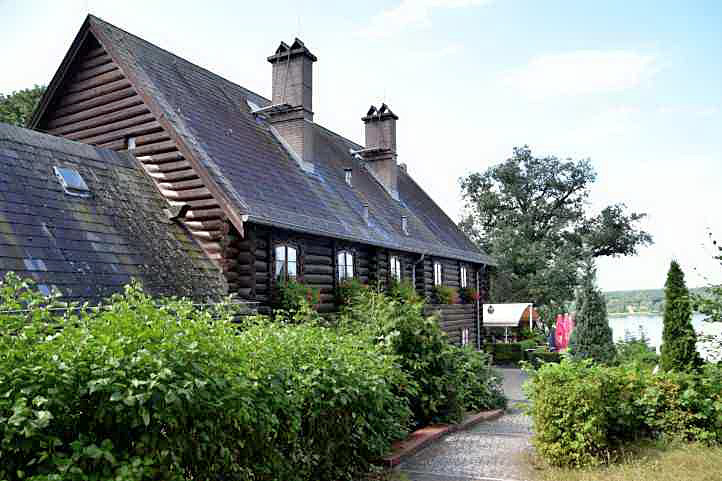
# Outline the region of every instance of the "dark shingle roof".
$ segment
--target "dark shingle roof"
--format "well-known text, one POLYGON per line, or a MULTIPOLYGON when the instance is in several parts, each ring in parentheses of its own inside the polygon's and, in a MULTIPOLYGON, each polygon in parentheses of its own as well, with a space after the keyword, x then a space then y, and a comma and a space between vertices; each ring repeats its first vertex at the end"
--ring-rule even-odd
POLYGON ((55 286, 68 298, 95 302, 118 290, 133 278, 138 278, 152 294, 191 296, 195 298, 217 297, 223 294, 222 276, 183 227, 169 221, 163 210, 167 205, 150 178, 139 167, 136 160, 127 153, 119 153, 0 123, 0 276, 11 270, 22 276, 33 278, 44 290, 55 286), (90 190, 90 197, 84 198, 66 194, 52 168, 56 166, 73 168, 80 173, 90 190))
POLYGON ((308 173, 301 169, 263 123, 250 113, 246 99, 260 106, 269 105, 269 100, 92 16, 88 20, 92 30, 125 72, 131 72, 139 89, 157 101, 162 114, 173 125, 180 136, 194 151, 195 156, 237 210, 254 222, 420 253, 427 253, 469 261, 491 263, 491 259, 466 238, 454 223, 404 171, 399 173, 400 201, 394 200, 350 154, 348 149, 360 146, 315 124, 315 173, 308 173), (345 166, 354 166, 354 185, 351 189, 344 183, 345 166), (362 203, 370 203, 371 225, 367 226, 361 215, 362 203), (401 231, 401 215, 409 217, 409 236, 401 231))

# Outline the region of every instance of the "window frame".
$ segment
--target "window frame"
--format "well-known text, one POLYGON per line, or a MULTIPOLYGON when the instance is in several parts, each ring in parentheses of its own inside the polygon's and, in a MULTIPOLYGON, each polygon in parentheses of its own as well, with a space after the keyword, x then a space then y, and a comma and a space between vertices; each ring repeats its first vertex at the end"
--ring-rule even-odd
POLYGON ((466 347, 469 343, 470 333, 470 329, 467 327, 461 329, 461 345, 466 347))
POLYGON ((336 252, 335 260, 336 268, 336 280, 340 283, 350 279, 355 279, 357 270, 355 265, 356 257, 356 253, 351 249, 341 249, 336 252), (343 265, 343 272, 342 269, 342 264, 340 261, 342 255, 344 260, 343 265), (350 269, 350 276, 349 273, 349 267, 350 269), (349 256, 350 258, 350 264, 349 261, 349 256))
POLYGON ((460 286, 462 289, 468 287, 468 269, 466 265, 461 265, 460 268, 460 286))
POLYGON ((439 261, 434 261, 433 266, 434 272, 434 276, 433 280, 434 282, 434 286, 442 286, 443 284, 443 266, 441 262, 439 261), (437 276, 437 266, 438 268, 438 279, 437 276))
POLYGON ((403 277, 403 272, 401 260, 398 255, 391 255, 389 258, 389 275, 390 279, 396 280, 397 282, 401 282, 403 277), (396 267, 396 269, 393 268, 396 267))
POLYGON ((298 246, 292 243, 284 242, 278 242, 274 244, 273 251, 274 275, 275 282, 287 282, 290 280, 298 281, 300 276, 300 250, 298 246), (295 273, 292 277, 289 273, 289 250, 292 250, 295 255, 295 260, 291 261, 295 266, 295 273), (283 248, 283 259, 279 261, 284 264, 281 270, 278 269, 279 258, 278 254, 279 248, 283 248))

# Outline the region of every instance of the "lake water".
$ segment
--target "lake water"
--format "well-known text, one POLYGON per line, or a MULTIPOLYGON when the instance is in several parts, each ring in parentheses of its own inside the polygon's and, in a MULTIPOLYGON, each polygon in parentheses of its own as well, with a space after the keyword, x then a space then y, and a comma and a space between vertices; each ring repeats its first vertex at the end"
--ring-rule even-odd
MULTIPOLYGON (((643 333, 649 339, 649 343, 656 348, 658 352, 662 341, 663 321, 661 315, 629 315, 627 316, 614 316, 609 318, 609 323, 612 330, 615 341, 624 339, 627 334, 639 338, 640 329, 643 333)), ((704 321, 704 316, 696 313, 693 317, 692 323, 698 336, 716 336, 718 344, 722 333, 722 323, 709 323, 704 321)), ((710 360, 720 360, 719 354, 710 348, 713 343, 706 343, 700 340, 697 347, 702 356, 710 360)))

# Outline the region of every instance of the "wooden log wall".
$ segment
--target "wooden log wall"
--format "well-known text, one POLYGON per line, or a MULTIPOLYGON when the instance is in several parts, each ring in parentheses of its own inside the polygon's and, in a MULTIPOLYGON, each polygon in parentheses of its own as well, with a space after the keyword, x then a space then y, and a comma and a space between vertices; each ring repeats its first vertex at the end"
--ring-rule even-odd
POLYGON ((38 128, 52 134, 85 143, 120 151, 128 149, 128 138, 134 138, 136 147, 132 152, 142 163, 147 172, 156 182, 161 192, 173 206, 187 204, 191 207, 184 222, 209 256, 221 265, 223 215, 219 205, 188 162, 180 152, 115 62, 90 34, 85 44, 78 53, 44 118, 39 123, 38 128))
POLYGON ((476 346, 477 342, 476 325, 476 304, 454 304, 452 305, 429 305, 424 308, 424 315, 437 315, 442 329, 448 336, 450 342, 457 345, 461 345, 463 329, 469 329, 469 345, 476 346))

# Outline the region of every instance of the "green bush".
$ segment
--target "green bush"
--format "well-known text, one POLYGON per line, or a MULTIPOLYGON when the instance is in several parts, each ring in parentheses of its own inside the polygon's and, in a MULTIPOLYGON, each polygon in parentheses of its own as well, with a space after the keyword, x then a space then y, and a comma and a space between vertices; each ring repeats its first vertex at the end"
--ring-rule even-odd
POLYGON ((561 362, 562 357, 561 353, 555 351, 551 351, 544 349, 537 349, 528 355, 528 359, 534 367, 538 368, 544 363, 557 363, 561 362))
POLYGON ((432 422, 458 422, 466 410, 488 409, 503 406, 505 402, 500 385, 500 378, 490 369, 487 355, 468 349, 459 348, 450 344, 435 318, 423 316, 423 302, 403 302, 373 290, 368 290, 354 304, 341 311, 340 331, 358 333, 380 346, 388 353, 397 356, 400 367, 407 376, 409 382, 398 386, 398 394, 408 400, 416 425, 425 425, 432 422))
POLYGON ((657 365, 659 358, 655 349, 648 344, 648 340, 645 338, 636 339, 630 338, 616 342, 616 363, 621 364, 638 363, 649 368, 653 368, 657 365))
POLYGON ((355 278, 343 280, 336 288, 336 300, 338 305, 341 306, 350 305, 360 294, 364 289, 368 289, 368 287, 355 278))
POLYGON ((612 460, 624 445, 637 439, 670 436, 706 442, 722 442, 722 367, 709 365, 702 374, 678 373, 652 373, 638 364, 610 367, 596 365, 589 361, 578 362, 563 358, 560 364, 546 364, 532 373, 531 381, 524 386, 531 402, 528 409, 533 419, 534 435, 533 442, 539 454, 551 464, 565 466, 580 466, 600 464, 612 460))
POLYGON ((447 286, 439 285, 434 287, 432 291, 431 302, 434 304, 456 304, 459 302, 457 290, 447 286))
POLYGON ((524 353, 521 343, 490 343, 484 345, 482 349, 493 356, 493 362, 497 365, 515 365, 524 359, 524 353))
POLYGON ((9 275, 0 286, 0 311, 30 308, 30 313, 4 314, 0 321, 0 479, 89 480, 103 479, 134 480, 241 479, 268 480, 351 479, 368 469, 369 461, 385 453, 393 440, 403 437, 410 412, 405 400, 397 395, 396 388, 409 383, 393 355, 365 338, 314 325, 286 325, 258 319, 239 327, 231 322, 233 311, 225 306, 215 309, 200 309, 184 299, 153 300, 133 284, 111 299, 108 310, 53 311, 56 301, 42 297, 17 278, 9 275))
POLYGON ((318 290, 297 281, 290 279, 285 281, 279 281, 274 287, 272 298, 272 304, 274 309, 284 311, 288 313, 294 313, 304 310, 309 306, 314 309, 318 307, 320 300, 320 295, 318 290))
POLYGON ((479 300, 480 298, 479 292, 473 288, 466 287, 459 290, 459 297, 461 302, 465 304, 470 304, 475 302, 479 300))
POLYGON ((388 295, 392 298, 402 302, 416 303, 422 301, 422 299, 410 281, 399 281, 392 279, 389 283, 387 289, 388 295))

